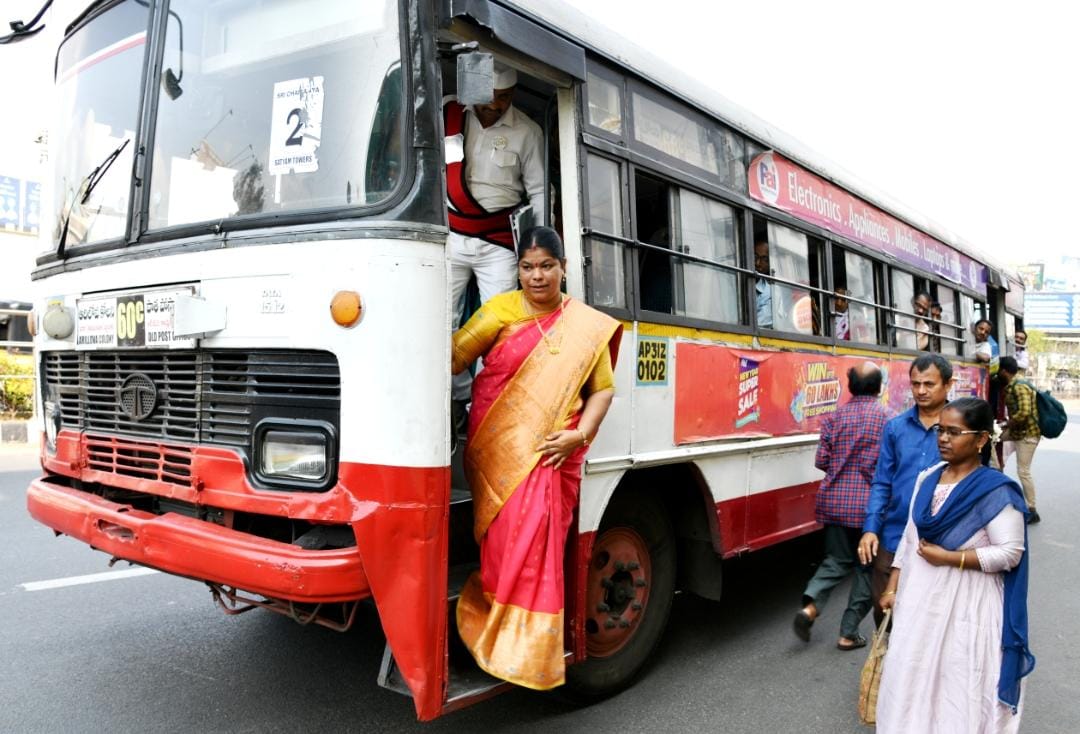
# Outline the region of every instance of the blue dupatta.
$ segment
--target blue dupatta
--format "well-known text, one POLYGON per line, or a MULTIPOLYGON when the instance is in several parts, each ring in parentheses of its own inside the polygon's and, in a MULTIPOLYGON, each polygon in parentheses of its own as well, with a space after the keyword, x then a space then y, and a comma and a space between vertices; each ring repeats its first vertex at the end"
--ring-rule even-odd
MULTIPOLYGON (((936 486, 945 466, 926 476, 921 486, 931 491, 920 491, 913 504, 912 517, 920 537, 949 550, 956 550, 1008 506, 1014 507, 1026 516, 1028 512, 1021 488, 1017 483, 998 471, 981 466, 958 483, 935 516, 931 515, 932 488, 936 486)), ((998 699, 1016 712, 1020 694, 1020 680, 1034 669, 1035 659, 1028 646, 1027 598, 1028 582, 1028 549, 1027 530, 1025 525, 1024 552, 1018 565, 1004 574, 1004 606, 1002 634, 1002 660, 998 686, 998 699)))

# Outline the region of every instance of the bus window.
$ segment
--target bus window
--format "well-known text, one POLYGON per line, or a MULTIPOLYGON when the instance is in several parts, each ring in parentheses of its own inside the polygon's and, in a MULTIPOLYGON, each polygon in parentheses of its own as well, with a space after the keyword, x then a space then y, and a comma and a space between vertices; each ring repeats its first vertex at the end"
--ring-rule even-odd
MULTIPOLYGON (((635 212, 638 241, 670 250, 671 246, 670 209, 671 187, 665 182, 637 172, 635 178, 635 212)), ((671 255, 650 248, 640 248, 638 256, 640 305, 643 310, 664 313, 673 313, 673 300, 672 287, 673 279, 671 255)))
MULTIPOLYGON (((635 91, 631 94, 634 147, 646 146, 684 164, 688 164, 695 175, 705 172, 712 178, 736 191, 746 192, 746 169, 749 160, 745 138, 735 130, 698 115, 650 91, 635 91)), ((654 155, 652 151, 643 151, 650 156, 654 155)), ((686 165, 677 166, 686 169, 686 165)))
POLYGON ((1006 312, 1005 317, 1005 326, 1006 332, 1005 334, 1006 344, 1005 348, 1000 351, 1002 355, 1007 354, 1011 356, 1015 356, 1016 319, 1011 313, 1006 312))
MULTIPOLYGON (((817 241, 812 244, 806 234, 772 222, 767 222, 763 229, 760 221, 755 220, 755 269, 779 279, 816 287, 820 280, 820 267, 818 262, 820 247, 817 241), (758 261, 758 250, 764 250, 763 245, 767 245, 768 261, 764 263, 758 261)), ((808 290, 774 281, 770 288, 771 308, 765 309, 759 308, 758 324, 763 327, 809 335, 821 334, 820 311, 817 294, 808 290)), ((756 301, 761 305, 761 298, 756 301)))
POLYGON ((959 324, 956 292, 952 289, 941 285, 936 285, 936 304, 940 309, 940 313, 934 316, 935 321, 944 323, 934 323, 932 327, 945 338, 939 337, 934 338, 934 351, 944 354, 955 355, 963 354, 963 329, 959 324), (951 327, 944 324, 957 325, 951 327))
POLYGON ((622 119, 622 91, 619 85, 590 71, 587 76, 587 90, 588 118, 589 124, 617 136, 621 136, 623 128, 622 119))
POLYGON ((747 185, 746 174, 750 159, 746 155, 745 140, 741 135, 723 126, 713 129, 714 136, 723 168, 722 175, 726 184, 734 190, 742 192, 746 190, 747 185))
POLYGON ((842 300, 834 298, 832 312, 832 333, 839 340, 848 340, 863 343, 877 343, 877 324, 875 283, 874 260, 835 246, 832 250, 833 258, 833 283, 835 294, 847 296, 842 300))
MULTIPOLYGON (((681 252, 732 267, 738 266, 739 230, 736 221, 736 211, 731 207, 688 190, 679 190, 678 195, 677 224, 675 230, 676 248, 681 252)), ((723 268, 690 261, 676 263, 675 287, 677 299, 675 312, 682 315, 730 323, 740 323, 738 275, 723 268)))
MULTIPOLYGON (((588 158, 587 190, 589 214, 589 228, 597 232, 625 238, 622 199, 621 171, 618 163, 602 157, 590 154, 588 158)), ((590 302, 595 305, 623 308, 626 306, 624 268, 624 246, 620 243, 593 236, 589 243, 590 261, 588 267, 590 302)))
POLYGON ((961 324, 964 340, 962 350, 964 356, 973 356, 975 348, 975 341, 972 326, 980 319, 984 317, 983 305, 965 294, 960 294, 960 300, 961 308, 960 313, 962 320, 961 324))
POLYGON ((717 149, 707 127, 679 111, 670 108, 639 92, 632 94, 633 106, 634 139, 677 160, 681 161, 717 177, 721 176, 717 149))
POLYGON ((913 302, 916 294, 915 279, 910 273, 894 269, 891 274, 893 319, 894 329, 893 345, 899 348, 913 350, 917 349, 916 320, 912 314, 913 302))

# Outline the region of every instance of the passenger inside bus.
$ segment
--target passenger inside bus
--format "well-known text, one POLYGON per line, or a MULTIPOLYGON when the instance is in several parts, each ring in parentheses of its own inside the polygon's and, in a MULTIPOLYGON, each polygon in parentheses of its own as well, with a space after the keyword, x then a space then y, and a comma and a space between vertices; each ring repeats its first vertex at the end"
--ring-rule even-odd
POLYGON ((932 303, 932 299, 928 292, 920 291, 912 300, 912 309, 916 316, 915 323, 915 348, 920 351, 928 351, 930 344, 930 336, 931 330, 929 322, 925 317, 929 315, 932 303))
POLYGON ((837 340, 850 340, 851 336, 851 332, 849 318, 849 302, 847 298, 848 292, 846 287, 840 286, 835 289, 833 320, 833 333, 837 340))
POLYGON ((754 255, 756 272, 785 281, 805 285, 810 290, 762 278, 755 280, 755 309, 758 314, 757 326, 808 335, 823 336, 819 292, 810 289, 818 287, 821 282, 821 254, 824 243, 801 232, 772 222, 755 218, 754 228, 755 240, 754 255))
POLYGON ((932 320, 931 327, 931 332, 935 335, 930 338, 930 351, 937 353, 941 353, 940 322, 942 320, 943 310, 941 303, 934 301, 931 305, 930 311, 932 320))

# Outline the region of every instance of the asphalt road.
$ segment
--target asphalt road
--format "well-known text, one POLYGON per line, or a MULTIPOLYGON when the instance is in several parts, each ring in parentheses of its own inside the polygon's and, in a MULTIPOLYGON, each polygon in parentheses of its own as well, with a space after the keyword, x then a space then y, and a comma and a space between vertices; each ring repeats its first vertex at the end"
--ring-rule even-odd
MULTIPOLYGON (((416 723, 410 701, 375 684, 384 641, 373 608, 364 609, 355 628, 346 634, 306 628, 264 611, 228 618, 214 607, 204 586, 158 573, 89 584, 38 589, 33 583, 106 571, 106 557, 66 538, 57 538, 27 517, 22 495, 37 463, 30 453, 0 446, 0 512, 5 528, 0 567, 0 732, 400 732, 413 731, 554 732, 865 732, 854 709, 863 652, 842 653, 834 647, 845 591, 839 590, 815 626, 812 642, 803 645, 791 632, 791 621, 821 548, 817 535, 725 565, 726 599, 719 604, 679 595, 661 649, 638 684, 622 694, 590 707, 576 707, 552 695, 517 690, 426 725, 416 723)), ((1031 528, 1030 639, 1039 664, 1027 683, 1023 732, 1052 734, 1080 731, 1080 414, 1075 414, 1064 437, 1041 445, 1034 460, 1043 522, 1031 528)))

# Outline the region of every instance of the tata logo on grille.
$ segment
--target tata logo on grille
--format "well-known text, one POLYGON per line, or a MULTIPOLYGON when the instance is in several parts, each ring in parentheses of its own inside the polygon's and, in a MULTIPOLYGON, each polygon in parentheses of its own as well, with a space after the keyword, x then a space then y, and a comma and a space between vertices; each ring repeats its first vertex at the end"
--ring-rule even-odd
POLYGON ((157 399, 157 389, 155 384, 146 374, 136 373, 127 377, 118 389, 120 412, 129 419, 136 421, 140 421, 150 416, 156 407, 157 399))

